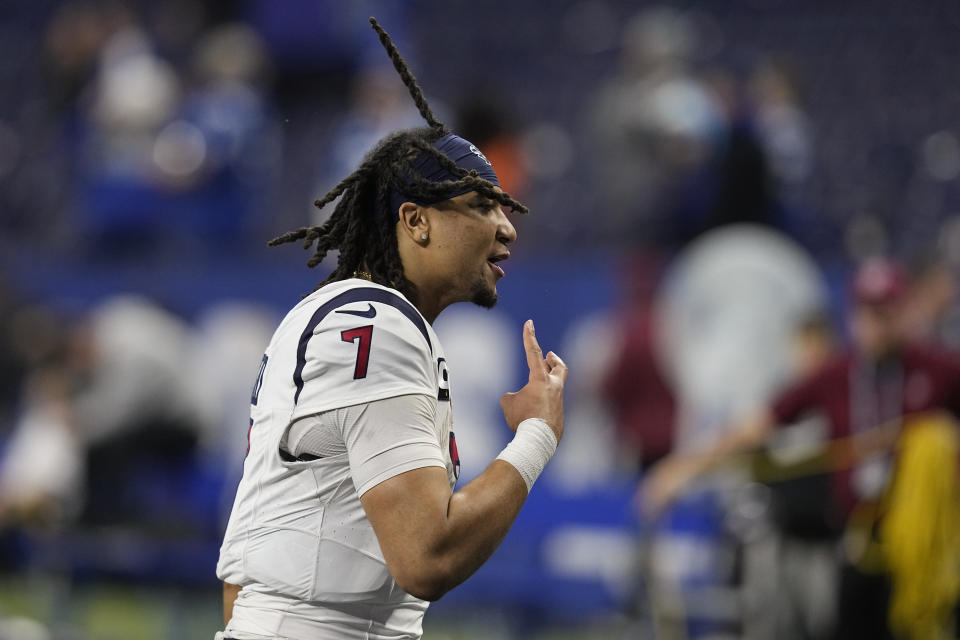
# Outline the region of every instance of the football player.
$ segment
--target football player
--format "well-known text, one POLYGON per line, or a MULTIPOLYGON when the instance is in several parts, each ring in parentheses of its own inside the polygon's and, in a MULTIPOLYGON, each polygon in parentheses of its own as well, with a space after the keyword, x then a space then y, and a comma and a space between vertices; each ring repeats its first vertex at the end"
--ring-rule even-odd
POLYGON ((500 405, 515 437, 487 469, 467 485, 454 492, 459 466, 452 416, 450 369, 431 323, 444 308, 459 301, 493 307, 515 231, 503 208, 525 213, 526 208, 500 189, 494 168, 474 145, 450 132, 434 117, 419 87, 385 31, 370 19, 428 126, 391 134, 378 144, 355 171, 315 204, 320 208, 338 199, 334 212, 324 224, 292 231, 270 242, 274 245, 298 240, 317 247, 307 265, 316 266, 333 249, 340 253, 332 274, 287 314, 267 347, 252 395, 248 453, 221 551, 216 575, 224 581, 225 630, 219 637, 231 639, 420 638, 426 605, 469 577, 496 549, 517 515, 533 483, 555 451, 563 431, 562 394, 567 367, 555 353, 542 354, 530 320, 522 326, 529 381, 519 392, 505 394, 500 405))

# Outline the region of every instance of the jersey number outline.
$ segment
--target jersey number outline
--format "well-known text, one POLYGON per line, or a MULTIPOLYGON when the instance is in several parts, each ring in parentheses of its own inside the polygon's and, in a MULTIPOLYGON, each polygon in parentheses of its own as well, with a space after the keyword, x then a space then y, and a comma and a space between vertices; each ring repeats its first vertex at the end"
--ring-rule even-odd
POLYGON ((373 325, 368 325, 341 331, 341 337, 342 341, 352 343, 358 341, 358 349, 354 372, 354 379, 360 379, 365 378, 367 374, 371 343, 372 339, 373 325))

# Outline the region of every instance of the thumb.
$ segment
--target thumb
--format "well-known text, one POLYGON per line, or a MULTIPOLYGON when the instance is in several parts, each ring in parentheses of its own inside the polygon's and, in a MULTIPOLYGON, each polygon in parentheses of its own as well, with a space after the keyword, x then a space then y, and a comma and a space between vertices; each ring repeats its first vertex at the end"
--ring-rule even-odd
POLYGON ((568 372, 568 368, 562 359, 552 351, 549 351, 546 357, 546 363, 549 369, 549 374, 559 376, 561 383, 565 382, 568 372))

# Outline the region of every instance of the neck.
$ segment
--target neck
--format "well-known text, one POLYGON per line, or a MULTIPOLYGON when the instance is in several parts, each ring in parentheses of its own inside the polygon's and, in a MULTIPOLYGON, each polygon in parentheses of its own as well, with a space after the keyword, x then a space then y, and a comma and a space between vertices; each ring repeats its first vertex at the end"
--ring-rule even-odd
POLYGON ((401 292, 407 297, 430 324, 434 322, 436 318, 453 300, 447 299, 448 289, 442 282, 438 282, 430 264, 423 261, 416 245, 400 240, 398 249, 406 280, 410 283, 409 291, 405 290, 401 292))
POLYGON ((432 325, 436 318, 450 303, 444 302, 427 287, 422 284, 411 280, 414 287, 412 291, 404 293, 428 322, 432 325))
MULTIPOLYGON (((429 288, 419 285, 412 280, 407 278, 412 287, 399 286, 393 282, 387 283, 390 287, 395 288, 408 298, 431 325, 439 314, 449 303, 439 302, 439 296, 429 294, 429 288)), ((374 282, 372 275, 367 270, 357 270, 351 273, 351 277, 374 282)))

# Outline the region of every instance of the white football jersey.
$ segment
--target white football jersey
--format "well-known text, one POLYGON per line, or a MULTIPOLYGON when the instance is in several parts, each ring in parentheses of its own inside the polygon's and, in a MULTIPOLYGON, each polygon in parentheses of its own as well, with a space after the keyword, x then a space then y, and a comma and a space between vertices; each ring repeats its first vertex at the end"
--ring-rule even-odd
POLYGON ((290 311, 276 331, 264 355, 252 395, 248 454, 220 553, 217 574, 223 581, 244 586, 225 634, 229 637, 392 638, 420 637, 427 603, 399 589, 389 572, 376 537, 359 497, 372 486, 400 473, 425 466, 445 466, 453 488, 460 468, 453 432, 448 370, 436 333, 414 306, 397 291, 365 280, 351 279, 330 284, 311 294, 290 311), (387 442, 376 451, 350 456, 350 444, 389 439, 392 427, 401 432, 404 425, 382 425, 366 441, 359 417, 365 404, 411 394, 428 400, 426 423, 415 437, 387 442), (319 413, 344 433, 344 453, 302 461, 280 449, 291 423, 319 413))

